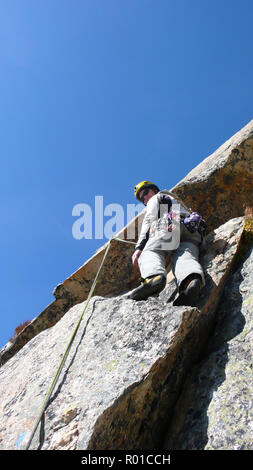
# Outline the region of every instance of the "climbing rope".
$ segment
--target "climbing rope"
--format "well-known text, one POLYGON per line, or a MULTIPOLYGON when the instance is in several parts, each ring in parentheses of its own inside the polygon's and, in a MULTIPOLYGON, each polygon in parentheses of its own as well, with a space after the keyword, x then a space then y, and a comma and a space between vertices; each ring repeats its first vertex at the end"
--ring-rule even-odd
POLYGON ((89 292, 86 302, 81 314, 68 343, 62 358, 60 362, 54 377, 49 387, 38 416, 28 442, 24 450, 28 450, 30 446, 36 431, 43 416, 49 401, 55 388, 57 382, 65 362, 69 353, 70 349, 78 330, 84 315, 94 291, 101 271, 103 265, 109 250, 112 240, 115 240, 135 245, 136 243, 116 237, 112 237, 108 243, 102 260, 89 292))
MULTIPOLYGON (((126 243, 136 245, 136 243, 131 241, 125 240, 115 236, 111 238, 107 245, 103 258, 93 282, 87 298, 85 305, 78 321, 75 327, 58 367, 54 377, 48 389, 47 393, 43 402, 38 416, 28 442, 24 450, 28 450, 30 446, 36 431, 43 416, 50 399, 54 390, 59 377, 61 372, 70 350, 72 344, 74 340, 82 320, 85 312, 87 308, 96 286, 101 270, 107 255, 112 241, 115 240, 126 243)), ((179 201, 182 206, 189 212, 190 211, 177 196, 167 190, 167 193, 179 201)))
POLYGON ((184 203, 178 196, 171 192, 166 190, 161 191, 171 196, 180 203, 180 204, 187 212, 191 213, 192 211, 192 209, 187 207, 184 203))

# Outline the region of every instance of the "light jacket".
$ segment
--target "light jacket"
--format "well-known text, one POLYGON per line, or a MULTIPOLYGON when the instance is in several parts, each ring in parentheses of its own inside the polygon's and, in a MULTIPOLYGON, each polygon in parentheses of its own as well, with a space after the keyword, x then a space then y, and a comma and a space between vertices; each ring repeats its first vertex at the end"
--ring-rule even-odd
POLYGON ((186 210, 182 208, 178 201, 169 195, 167 190, 163 190, 151 197, 149 200, 146 207, 146 213, 142 224, 141 231, 136 247, 136 250, 143 250, 148 241, 151 245, 150 232, 153 226, 158 234, 158 236, 153 241, 155 245, 157 239, 164 237, 165 231, 168 232, 168 213, 175 208, 179 215, 184 215, 185 217, 190 214, 186 210), (163 230, 161 230, 159 235, 159 222, 163 217, 165 225, 163 223, 163 230))

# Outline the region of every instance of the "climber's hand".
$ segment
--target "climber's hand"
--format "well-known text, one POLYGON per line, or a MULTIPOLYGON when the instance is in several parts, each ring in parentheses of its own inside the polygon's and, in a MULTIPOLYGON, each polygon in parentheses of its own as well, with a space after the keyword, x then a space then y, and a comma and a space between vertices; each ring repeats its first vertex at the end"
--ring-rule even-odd
POLYGON ((133 265, 138 267, 138 259, 140 255, 142 252, 142 250, 139 250, 137 249, 132 256, 132 261, 133 265))

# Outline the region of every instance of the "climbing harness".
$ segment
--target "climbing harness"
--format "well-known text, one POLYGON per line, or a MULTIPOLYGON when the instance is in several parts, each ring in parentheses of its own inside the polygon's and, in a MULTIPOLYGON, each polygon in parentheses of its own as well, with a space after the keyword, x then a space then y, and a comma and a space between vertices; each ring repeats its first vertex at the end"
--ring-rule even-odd
POLYGON ((190 208, 187 207, 180 198, 171 192, 164 190, 165 193, 171 196, 179 202, 180 204, 189 214, 187 217, 183 216, 182 217, 182 221, 183 223, 190 232, 193 233, 197 231, 200 233, 201 237, 201 243, 203 243, 207 227, 205 220, 202 217, 199 213, 195 212, 190 208))
POLYGON ((126 243, 135 245, 137 243, 130 241, 121 239, 115 236, 111 238, 107 245, 104 255, 91 287, 86 302, 79 319, 75 327, 58 367, 54 377, 50 385, 42 405, 38 416, 28 442, 24 450, 28 450, 31 444, 33 438, 41 420, 54 390, 58 379, 62 370, 64 364, 66 360, 72 344, 76 335, 84 315, 94 291, 101 271, 103 265, 107 255, 112 241, 115 240, 126 243))

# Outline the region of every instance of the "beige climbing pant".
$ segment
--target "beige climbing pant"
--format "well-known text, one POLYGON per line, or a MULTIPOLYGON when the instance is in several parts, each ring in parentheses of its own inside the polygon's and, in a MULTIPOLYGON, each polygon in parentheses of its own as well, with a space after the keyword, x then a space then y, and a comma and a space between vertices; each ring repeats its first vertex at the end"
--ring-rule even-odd
POLYGON ((201 240, 200 234, 196 231, 193 235, 182 223, 179 247, 175 250, 165 250, 157 248, 147 243, 138 260, 141 276, 144 279, 156 274, 162 274, 166 276, 166 259, 169 253, 171 256, 171 268, 178 286, 179 286, 184 279, 191 274, 195 273, 200 275, 202 279, 203 285, 205 285, 205 280, 203 270, 199 262, 199 247, 201 240))

